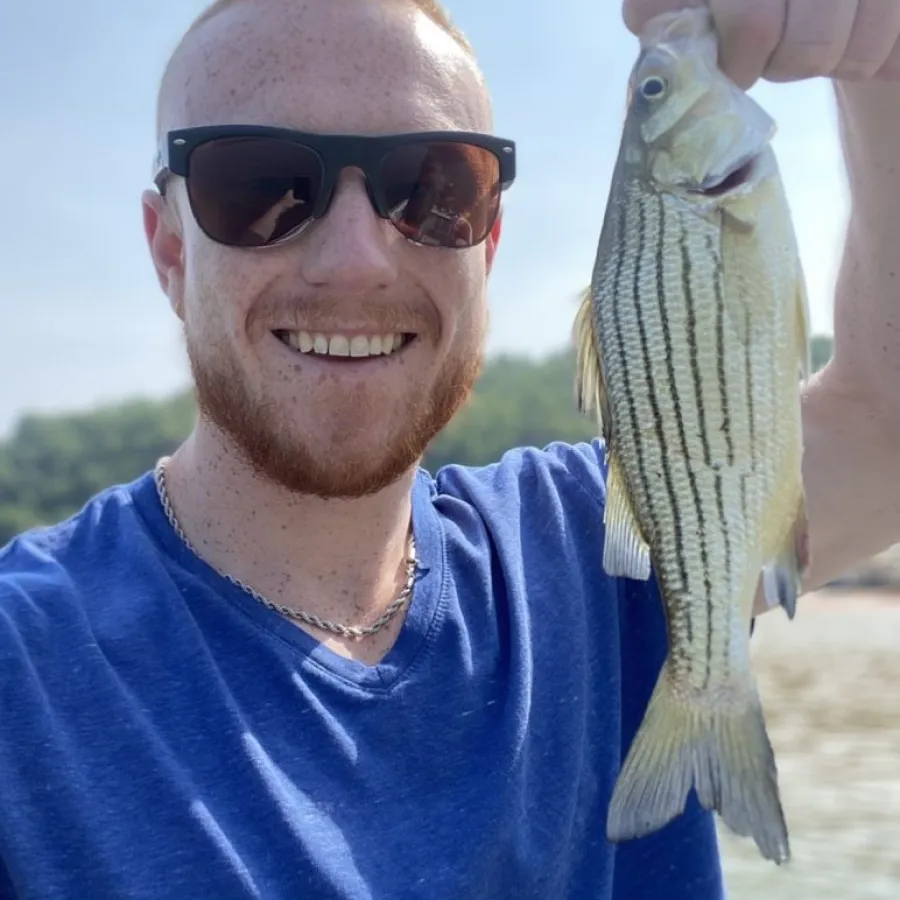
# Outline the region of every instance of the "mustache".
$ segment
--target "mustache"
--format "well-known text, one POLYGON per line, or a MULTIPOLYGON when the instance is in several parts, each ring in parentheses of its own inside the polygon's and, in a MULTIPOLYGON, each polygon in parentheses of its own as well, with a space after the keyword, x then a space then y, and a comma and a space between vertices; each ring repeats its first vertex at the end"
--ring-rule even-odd
POLYGON ((373 328, 385 332, 439 333, 440 319, 433 304, 425 300, 415 301, 407 299, 392 300, 385 297, 363 297, 352 299, 320 296, 312 298, 274 298, 256 304, 248 315, 248 327, 256 329, 266 328, 337 330, 341 328, 373 328))

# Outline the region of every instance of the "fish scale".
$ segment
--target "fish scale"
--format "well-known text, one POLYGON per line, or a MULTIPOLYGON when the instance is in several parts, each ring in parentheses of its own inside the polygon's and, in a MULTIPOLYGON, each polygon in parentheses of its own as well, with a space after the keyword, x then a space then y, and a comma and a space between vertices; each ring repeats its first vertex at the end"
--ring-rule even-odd
MULTIPOLYGON (((739 335, 726 321, 717 225, 687 213, 671 198, 630 190, 624 198, 619 222, 625 226, 613 239, 615 263, 599 273, 596 292, 611 299, 597 313, 598 338, 607 351, 607 384, 628 383, 630 389, 611 393, 610 411, 616 434, 615 446, 627 481, 634 486, 634 504, 651 543, 655 534, 672 536, 672 540, 659 540, 657 574, 675 601, 672 618, 685 632, 675 645, 685 650, 684 665, 697 657, 697 651, 684 645, 700 639, 710 651, 712 619, 708 609, 693 609, 689 598, 702 595, 710 605, 713 596, 742 589, 731 580, 741 570, 732 548, 749 544, 745 526, 754 520, 747 507, 764 487, 762 471, 757 476, 752 498, 741 491, 753 469, 753 416, 767 413, 747 401, 747 395, 727 387, 744 383, 747 371, 761 381, 771 362, 759 352, 755 368, 739 335)), ((723 625, 742 629, 747 615, 734 609, 734 620, 723 625)))
POLYGON ((781 863, 791 856, 774 759, 751 666, 749 634, 758 585, 792 617, 808 557, 802 469, 801 378, 809 372, 806 291, 790 214, 771 143, 775 125, 761 108, 717 69, 713 23, 706 8, 662 15, 647 26, 629 84, 629 103, 592 279, 575 322, 580 406, 596 410, 606 447, 608 473, 603 564, 609 575, 645 580, 655 574, 667 617, 669 652, 642 723, 625 760, 610 803, 608 838, 621 841, 656 831, 681 812, 692 787, 705 807, 716 810, 735 833, 752 836, 764 856, 781 863))

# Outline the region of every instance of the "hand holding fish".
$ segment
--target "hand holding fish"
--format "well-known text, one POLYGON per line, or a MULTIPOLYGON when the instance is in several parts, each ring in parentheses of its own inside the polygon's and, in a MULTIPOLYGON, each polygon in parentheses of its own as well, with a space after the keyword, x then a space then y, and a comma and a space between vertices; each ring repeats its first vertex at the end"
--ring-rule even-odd
POLYGON ((761 77, 779 83, 821 76, 851 80, 871 79, 900 81, 900 3, 881 0, 623 0, 623 14, 627 27, 636 34, 657 14, 687 7, 707 5, 712 13, 720 40, 720 67, 745 89, 761 77))

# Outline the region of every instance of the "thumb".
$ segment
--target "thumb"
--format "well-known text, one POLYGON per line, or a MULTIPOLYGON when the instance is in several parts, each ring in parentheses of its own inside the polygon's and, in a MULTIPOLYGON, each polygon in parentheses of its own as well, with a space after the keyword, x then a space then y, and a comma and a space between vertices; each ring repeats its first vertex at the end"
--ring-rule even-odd
POLYGON ((622 12, 625 25, 636 36, 650 20, 660 14, 690 7, 695 7, 707 5, 706 0, 623 0, 622 12))

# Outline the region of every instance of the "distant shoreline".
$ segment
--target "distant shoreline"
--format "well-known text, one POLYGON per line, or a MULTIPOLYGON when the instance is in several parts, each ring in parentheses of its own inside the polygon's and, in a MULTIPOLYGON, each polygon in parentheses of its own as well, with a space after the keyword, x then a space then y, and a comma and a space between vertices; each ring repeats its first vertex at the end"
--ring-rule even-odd
POLYGON ((799 605, 798 614, 814 613, 843 612, 868 609, 891 610, 900 614, 900 585, 889 585, 882 587, 842 585, 835 585, 823 588, 802 598, 799 605))

